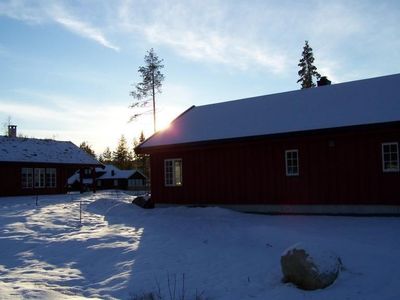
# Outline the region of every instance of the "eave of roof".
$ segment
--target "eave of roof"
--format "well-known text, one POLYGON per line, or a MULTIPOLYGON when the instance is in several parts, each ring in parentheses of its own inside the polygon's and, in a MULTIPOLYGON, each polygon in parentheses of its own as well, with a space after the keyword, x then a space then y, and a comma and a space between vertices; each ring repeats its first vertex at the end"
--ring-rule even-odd
POLYGON ((386 76, 343 83, 327 86, 231 101, 201 106, 192 108, 175 119, 167 130, 156 133, 136 148, 137 153, 146 153, 157 148, 170 147, 199 143, 255 137, 298 132, 392 122, 400 121, 400 102, 396 96, 400 82, 400 74, 386 76))
POLYGON ((231 143, 259 141, 260 140, 293 137, 300 137, 317 135, 326 134, 326 135, 333 134, 347 133, 369 129, 377 129, 390 126, 397 127, 400 129, 400 121, 393 121, 395 122, 378 123, 372 124, 356 125, 340 127, 317 129, 311 130, 290 132, 244 137, 221 139, 185 143, 164 145, 137 149, 137 153, 142 154, 150 154, 158 152, 163 152, 171 150, 175 151, 183 149, 205 147, 231 143))

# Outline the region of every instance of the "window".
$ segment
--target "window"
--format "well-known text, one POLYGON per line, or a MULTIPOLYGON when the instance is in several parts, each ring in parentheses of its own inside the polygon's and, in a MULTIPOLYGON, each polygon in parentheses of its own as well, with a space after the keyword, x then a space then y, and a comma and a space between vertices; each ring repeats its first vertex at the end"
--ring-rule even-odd
POLYGON ((383 171, 386 172, 398 172, 399 170, 399 158, 398 145, 397 141, 392 143, 383 143, 382 146, 382 157, 383 171))
POLYGON ((45 186, 45 168, 35 168, 34 171, 34 187, 37 188, 44 188, 45 186))
POLYGON ((97 186, 100 187, 101 187, 101 180, 97 180, 97 186))
POLYGON ((21 182, 22 188, 33 188, 33 169, 31 168, 22 168, 21 171, 21 182))
POLYGON ((292 150, 289 150, 285 151, 286 172, 286 175, 289 176, 298 176, 299 174, 299 167, 298 150, 296 149, 292 150))
POLYGON ((56 168, 47 168, 46 171, 46 186, 51 188, 55 188, 56 186, 56 168))
POLYGON ((118 185, 118 180, 116 178, 114 181, 114 186, 117 187, 118 185))
POLYGON ((164 172, 165 186, 182 186, 182 159, 168 159, 164 161, 164 172))
POLYGON ((142 179, 128 179, 128 186, 131 187, 139 186, 143 186, 143 184, 142 179))

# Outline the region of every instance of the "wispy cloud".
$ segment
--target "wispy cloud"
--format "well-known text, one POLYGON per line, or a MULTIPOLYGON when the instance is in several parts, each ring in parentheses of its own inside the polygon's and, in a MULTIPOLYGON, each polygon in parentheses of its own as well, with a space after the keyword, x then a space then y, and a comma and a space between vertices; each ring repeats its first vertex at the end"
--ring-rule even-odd
POLYGON ((98 43, 103 46, 114 50, 119 51, 120 49, 109 41, 107 39, 103 33, 99 28, 96 28, 89 24, 75 18, 68 14, 64 8, 58 6, 50 10, 50 15, 56 23, 61 25, 70 31, 75 33, 81 36, 92 40, 98 43))
POLYGON ((60 25, 66 29, 80 36, 94 41, 103 46, 119 52, 119 48, 107 39, 104 33, 101 29, 79 18, 79 15, 73 15, 69 13, 68 6, 61 1, 55 1, 49 2, 43 1, 35 2, 27 0, 10 0, 0 4, 0 15, 26 22, 30 24, 50 23, 54 22, 60 25))
POLYGON ((368 60, 382 50, 390 52, 392 57, 400 57, 397 50, 400 43, 398 37, 398 4, 394 1, 377 2, 373 1, 350 1, 340 0, 327 4, 319 0, 293 2, 289 0, 274 1, 172 0, 167 1, 149 0, 119 0, 111 1, 103 0, 79 2, 62 0, 45 1, 5 0, 0 3, 0 14, 33 24, 47 22, 53 22, 74 33, 115 51, 121 49, 115 40, 117 36, 122 38, 117 42, 125 47, 129 47, 133 40, 142 48, 150 46, 166 48, 181 57, 194 61, 248 71, 261 71, 276 74, 284 74, 296 67, 304 40, 309 40, 315 51, 317 64, 326 69, 332 74, 349 73, 340 68, 348 64, 354 52, 368 60), (318 64, 318 55, 327 65, 318 64), (114 41, 109 39, 112 33, 114 41))
MULTIPOLYGON (((274 73, 280 73, 287 68, 288 62, 285 53, 271 47, 267 39, 260 42, 259 38, 245 33, 245 29, 231 20, 229 14, 221 3, 213 3, 209 1, 199 2, 184 2, 174 1, 159 5, 150 10, 143 6, 138 10, 138 2, 126 1, 120 5, 118 12, 119 27, 123 30, 141 35, 150 43, 167 47, 173 50, 181 56, 197 61, 203 61, 222 64, 243 70, 256 67, 267 69, 274 73), (143 16, 142 11, 146 12, 143 16)), ((151 6, 152 2, 147 4, 151 6)))
POLYGON ((8 98, 0 97, 0 116, 11 116, 12 120, 17 123, 21 132, 29 136, 40 138, 56 137, 62 140, 71 140, 78 145, 83 141, 87 141, 92 144, 98 153, 102 152, 108 145, 113 149, 116 145, 118 137, 123 133, 126 137, 139 136, 141 128, 133 128, 133 125, 128 123, 130 112, 126 106, 116 105, 111 100, 108 103, 92 105, 93 99, 82 98, 69 96, 62 94, 29 90, 18 90, 13 98, 8 98), (29 102, 23 101, 24 98, 34 99, 37 101, 29 102), (36 105, 39 101, 42 105, 40 106, 36 105), (90 118, 88 118, 88 112, 90 112, 90 118))

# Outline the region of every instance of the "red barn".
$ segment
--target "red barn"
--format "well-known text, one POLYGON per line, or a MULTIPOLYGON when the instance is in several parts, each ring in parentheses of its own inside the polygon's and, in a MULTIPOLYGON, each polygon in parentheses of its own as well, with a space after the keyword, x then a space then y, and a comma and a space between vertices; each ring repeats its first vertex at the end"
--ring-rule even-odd
POLYGON ((400 193, 399 152, 400 130, 400 100, 399 96, 400 74, 387 76, 245 99, 195 107, 191 108, 174 120, 169 128, 153 135, 137 148, 138 152, 151 154, 151 187, 152 199, 156 204, 202 205, 219 205, 247 211, 297 213, 345 213, 358 214, 400 213, 400 193))
POLYGON ((0 136, 0 196, 32 195, 43 194, 58 194, 67 192, 67 179, 76 169, 83 168, 89 168, 93 169, 97 166, 101 166, 101 163, 72 143, 68 142, 43 139, 23 138, 16 138, 16 126, 10 126, 9 131, 9 136, 0 136))

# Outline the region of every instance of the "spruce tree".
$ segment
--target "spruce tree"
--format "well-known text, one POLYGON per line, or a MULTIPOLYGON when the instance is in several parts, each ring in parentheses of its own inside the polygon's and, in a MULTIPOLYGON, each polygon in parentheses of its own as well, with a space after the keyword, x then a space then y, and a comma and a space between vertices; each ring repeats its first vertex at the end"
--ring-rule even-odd
POLYGON ((121 169, 129 169, 131 165, 132 159, 132 158, 129 151, 125 137, 122 135, 119 141, 116 151, 113 152, 113 161, 114 165, 121 169))
MULTIPOLYGON (((134 152, 135 162, 136 166, 141 172, 147 176, 149 176, 150 172, 150 162, 149 155, 147 154, 141 154, 134 152)), ((140 135, 138 140, 135 139, 134 142, 134 150, 135 152, 135 148, 143 142, 145 141, 145 137, 143 131, 142 131, 140 135)))
POLYGON ((298 66, 300 67, 298 74, 300 77, 297 82, 299 83, 300 82, 302 87, 300 88, 303 89, 308 88, 315 87, 315 83, 313 81, 313 77, 316 77, 318 79, 321 77, 313 63, 314 63, 314 59, 312 49, 309 45, 307 40, 306 42, 305 40, 305 45, 303 48, 302 57, 299 62, 298 66))
POLYGON ((109 147, 107 147, 101 155, 100 154, 99 161, 105 164, 109 164, 112 163, 113 158, 112 157, 112 152, 111 152, 109 147))
POLYGON ((96 158, 96 155, 94 151, 91 147, 88 142, 84 141, 80 144, 79 148, 80 148, 95 158, 96 158))
POLYGON ((139 67, 138 71, 142 77, 142 81, 135 85, 135 90, 130 92, 130 94, 135 100, 130 107, 135 109, 135 113, 130 119, 130 121, 134 120, 144 114, 153 112, 153 118, 154 132, 156 132, 156 107, 155 96, 157 93, 161 93, 162 81, 164 80, 164 76, 161 72, 161 69, 165 66, 162 64, 163 60, 158 58, 152 47, 147 53, 144 58, 145 66, 139 67), (152 100, 152 109, 146 110, 151 102, 152 100))

